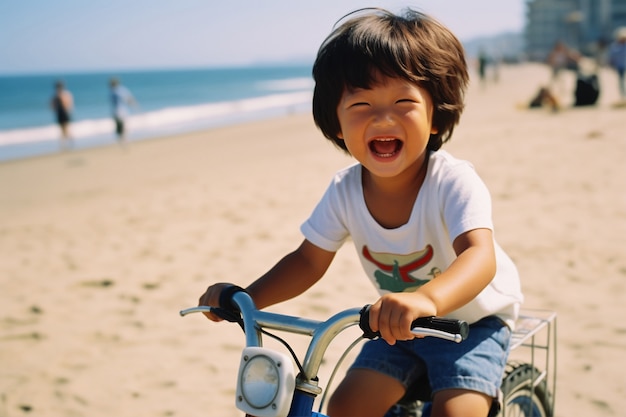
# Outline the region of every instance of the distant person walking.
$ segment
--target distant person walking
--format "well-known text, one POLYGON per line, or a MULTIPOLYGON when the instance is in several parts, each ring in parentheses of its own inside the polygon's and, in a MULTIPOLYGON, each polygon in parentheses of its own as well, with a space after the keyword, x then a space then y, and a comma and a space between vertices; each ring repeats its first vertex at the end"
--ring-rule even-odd
POLYGON ((119 142, 124 143, 126 136, 126 132, 125 121, 130 112, 129 106, 136 106, 136 100, 128 89, 122 85, 117 78, 112 78, 110 81, 110 100, 112 108, 112 113, 116 128, 116 134, 119 142))
POLYGON ((64 83, 58 80, 55 84, 55 92, 50 102, 50 106, 54 112, 56 119, 61 131, 61 139, 60 146, 61 150, 68 149, 72 147, 71 137, 69 131, 69 124, 71 120, 71 114, 74 104, 72 95, 65 87, 64 83))
POLYGON ((478 71, 481 83, 484 86, 486 83, 486 77, 487 67, 489 64, 489 58, 485 50, 481 48, 479 52, 478 59, 478 71))
POLYGON ((626 81, 625 77, 626 67, 626 27, 621 27, 616 34, 616 40, 610 45, 609 52, 609 63, 616 71, 618 76, 620 96, 622 102, 626 102, 626 81))

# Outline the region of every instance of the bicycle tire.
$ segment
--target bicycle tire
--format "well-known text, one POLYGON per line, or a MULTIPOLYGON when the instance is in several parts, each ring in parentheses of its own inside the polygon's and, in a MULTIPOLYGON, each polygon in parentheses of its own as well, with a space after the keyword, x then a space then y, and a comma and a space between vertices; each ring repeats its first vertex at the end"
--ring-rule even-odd
POLYGON ((542 379, 533 389, 533 377, 540 374, 538 369, 527 363, 521 363, 512 361, 507 364, 502 384, 503 401, 504 407, 495 417, 552 417, 553 413, 551 395, 547 387, 546 381, 542 379))

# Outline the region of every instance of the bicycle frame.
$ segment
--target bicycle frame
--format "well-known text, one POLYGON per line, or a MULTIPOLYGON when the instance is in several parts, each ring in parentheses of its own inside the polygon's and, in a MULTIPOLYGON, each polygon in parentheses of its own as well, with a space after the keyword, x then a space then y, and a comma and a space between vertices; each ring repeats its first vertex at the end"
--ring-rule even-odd
MULTIPOLYGON (((361 317, 361 308, 353 308, 342 311, 323 321, 319 321, 258 310, 249 295, 244 292, 236 292, 232 297, 233 302, 241 313, 242 325, 245 331, 245 346, 240 367, 236 403, 237 408, 257 417, 326 417, 323 414, 313 411, 315 398, 324 391, 320 388, 317 376, 326 350, 337 335, 346 329, 359 324, 361 317), (276 394, 270 397, 263 407, 250 405, 244 397, 241 379, 247 364, 259 357, 273 366, 276 394), (294 371, 291 357, 263 347, 263 332, 266 328, 310 337, 309 345, 297 375, 294 371)), ((556 386, 556 313, 550 311, 531 310, 522 312, 512 336, 511 351, 520 349, 520 353, 530 353, 530 358, 522 362, 530 365, 532 373, 529 379, 524 383, 531 387, 530 396, 536 395, 534 388, 544 381, 548 383, 553 394, 556 386)), ((432 329, 416 328, 417 334, 441 337, 458 342, 463 338, 459 335, 453 335, 432 329)), ((198 312, 213 312, 215 307, 199 306, 180 311, 181 316, 198 312)), ((554 397, 552 393, 549 405, 547 415, 553 415, 554 405, 554 397)), ((505 397, 500 415, 507 417, 507 402, 505 397)), ((534 416, 533 412, 529 409, 523 415, 534 416)), ((267 368, 262 368, 260 373, 265 375, 267 368)), ((532 402, 522 406, 528 408, 532 407, 532 402)))
MULTIPOLYGON (((317 375, 326 350, 336 335, 347 328, 358 324, 360 319, 360 308, 352 308, 338 313, 325 321, 319 321, 284 315, 257 310, 251 298, 245 292, 240 292, 233 295, 233 301, 239 307, 243 320, 246 347, 263 347, 261 329, 272 329, 312 337, 302 364, 302 371, 296 376, 295 389, 289 413, 286 417, 298 416, 307 417, 324 416, 312 410, 315 398, 322 392, 317 380, 317 375)), ((212 307, 199 306, 183 310, 179 313, 183 316, 192 313, 213 311, 212 307)), ((255 414, 259 415, 259 410, 255 410, 255 414)))

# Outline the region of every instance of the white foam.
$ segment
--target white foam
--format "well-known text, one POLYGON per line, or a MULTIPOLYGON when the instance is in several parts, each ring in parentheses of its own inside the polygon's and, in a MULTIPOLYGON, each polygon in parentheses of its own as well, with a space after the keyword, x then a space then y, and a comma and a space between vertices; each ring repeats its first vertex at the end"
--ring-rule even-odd
POLYGON ((312 90, 314 86, 314 82, 312 78, 306 77, 302 77, 300 78, 293 78, 281 80, 275 80, 259 82, 257 85, 258 88, 263 90, 280 91, 305 90, 312 90))
MULTIPOLYGON (((143 131, 149 131, 158 134, 159 130, 171 131, 173 127, 181 127, 187 125, 219 125, 221 120, 232 120, 243 119, 253 114, 274 109, 289 109, 296 106, 310 103, 312 95, 311 90, 279 94, 274 94, 265 96, 234 101, 213 103, 191 106, 175 107, 131 115, 127 122, 128 130, 138 135, 143 131)), ((0 131, 0 146, 46 141, 58 140, 60 132, 57 125, 53 124, 41 127, 0 131)), ((73 122, 70 127, 72 136, 77 139, 109 134, 114 131, 114 124, 112 119, 92 119, 73 122)), ((279 81, 271 88, 274 90, 281 89, 279 84, 300 83, 299 79, 284 81, 279 81)))

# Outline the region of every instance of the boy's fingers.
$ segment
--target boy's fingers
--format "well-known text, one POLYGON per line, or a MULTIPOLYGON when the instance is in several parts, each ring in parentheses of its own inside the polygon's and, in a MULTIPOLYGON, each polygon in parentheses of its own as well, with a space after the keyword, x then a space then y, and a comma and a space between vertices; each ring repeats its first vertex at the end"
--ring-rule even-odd
POLYGON ((219 322, 224 320, 220 317, 212 313, 206 312, 202 313, 210 320, 215 322, 219 322))

